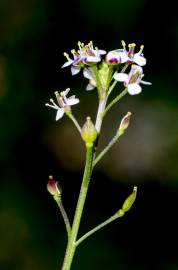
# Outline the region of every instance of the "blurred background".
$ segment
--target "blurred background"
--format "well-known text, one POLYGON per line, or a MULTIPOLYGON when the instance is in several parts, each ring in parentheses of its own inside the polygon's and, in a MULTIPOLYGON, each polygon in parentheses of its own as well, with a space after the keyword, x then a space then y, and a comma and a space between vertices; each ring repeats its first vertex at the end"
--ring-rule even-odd
MULTIPOLYGON (((125 135, 103 160, 94 173, 81 226, 80 235, 107 218, 120 208, 124 200, 131 192, 134 185, 138 185, 138 197, 132 210, 123 218, 110 225, 87 240, 78 248, 72 269, 90 269, 159 270, 178 270, 177 236, 178 167, 178 94, 177 89, 178 73, 178 21, 175 1, 132 0, 74 0, 70 2, 53 0, 0 0, 0 7, 0 213, 0 270, 38 270, 61 269, 66 243, 65 227, 56 205, 46 190, 48 175, 53 175, 59 182, 63 190, 63 200, 70 218, 73 216, 82 176, 85 157, 84 147, 72 123, 66 117, 55 123, 55 111, 44 106, 56 89, 60 91, 68 87, 80 98, 81 102, 73 111, 82 126, 87 115, 94 117, 97 104, 96 91, 85 92, 87 82, 81 74, 71 77, 70 68, 60 69, 66 60, 62 53, 77 47, 77 40, 87 43, 92 39, 95 46, 108 51, 121 47, 122 38, 128 43, 135 42, 139 48, 141 44, 145 45, 144 54, 149 62, 144 69, 146 81, 152 82, 152 86, 145 86, 141 95, 132 97, 127 95, 108 115, 104 124, 101 139, 100 150, 113 137, 123 115, 130 110, 133 115, 130 126, 125 135)), ((119 93, 117 86, 113 94, 119 93)))

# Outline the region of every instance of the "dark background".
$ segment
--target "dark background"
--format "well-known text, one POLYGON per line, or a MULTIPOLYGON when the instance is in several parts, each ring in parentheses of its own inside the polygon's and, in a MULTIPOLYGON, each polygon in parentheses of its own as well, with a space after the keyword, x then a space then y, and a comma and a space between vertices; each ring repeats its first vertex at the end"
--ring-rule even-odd
POLYGON ((0 181, 0 270, 38 270, 61 269, 66 243, 65 227, 56 205, 46 190, 48 175, 53 174, 63 188, 63 200, 70 217, 72 218, 81 181, 85 157, 83 144, 71 122, 66 117, 55 123, 55 111, 47 109, 44 105, 56 89, 63 90, 68 87, 81 99, 80 105, 74 107, 74 113, 82 126, 87 115, 93 116, 97 105, 96 91, 86 93, 85 88, 87 83, 82 74, 72 77, 69 68, 60 70, 65 60, 63 53, 77 47, 77 40, 87 43, 92 39, 95 46, 108 51, 121 47, 121 40, 137 43, 137 50, 141 44, 145 45, 144 53, 148 61, 148 65, 144 68, 145 80, 152 82, 152 86, 145 86, 141 95, 125 97, 119 105, 115 106, 106 119, 103 129, 100 147, 104 146, 114 134, 123 115, 130 110, 133 114, 131 124, 126 134, 101 163, 94 173, 80 230, 82 234, 108 217, 121 207, 123 201, 131 192, 134 185, 138 185, 138 196, 133 208, 126 216, 105 228, 82 244, 77 251, 72 269, 103 269, 145 270, 149 269, 178 270, 177 239, 178 157, 178 98, 177 87, 178 19, 174 1, 163 2, 159 1, 101 0, 80 1, 30 0, 0 0, 0 181))

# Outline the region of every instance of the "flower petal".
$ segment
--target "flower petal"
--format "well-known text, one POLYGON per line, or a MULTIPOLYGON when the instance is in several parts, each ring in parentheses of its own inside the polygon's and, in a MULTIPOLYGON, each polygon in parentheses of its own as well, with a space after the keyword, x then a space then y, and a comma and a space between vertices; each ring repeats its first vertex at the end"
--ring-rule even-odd
POLYGON ((125 51, 123 52, 119 52, 120 60, 121 58, 121 63, 126 63, 129 59, 129 57, 128 57, 126 52, 125 51))
POLYGON ((106 56, 106 61, 110 63, 111 64, 117 64, 121 62, 121 59, 119 53, 115 51, 110 51, 106 56))
POLYGON ((106 54, 106 51, 104 50, 98 50, 98 52, 101 56, 102 55, 106 54))
POLYGON ((59 108, 57 111, 56 117, 56 121, 57 121, 63 117, 64 113, 64 109, 63 108, 59 108))
POLYGON ((133 62, 134 62, 140 66, 144 66, 146 63, 146 58, 145 58, 138 53, 136 53, 133 58, 133 62))
POLYGON ((96 87, 94 86, 93 85, 89 83, 86 88, 87 92, 88 91, 92 90, 96 87))
POLYGON ((74 105, 80 102, 81 101, 77 98, 75 98, 75 95, 72 96, 67 99, 67 105, 72 106, 70 105, 74 105))
POLYGON ((67 67, 68 66, 72 64, 73 62, 73 60, 68 60, 70 61, 65 62, 61 68, 67 67))
POLYGON ((98 56, 88 56, 86 60, 86 62, 93 63, 97 63, 101 61, 101 58, 98 56))
POLYGON ((139 84, 135 83, 132 83, 128 85, 128 92, 130 95, 134 95, 139 94, 142 90, 141 86, 139 84))
POLYGON ((71 66, 71 71, 72 75, 75 75, 79 73, 81 69, 81 67, 77 66, 71 66))
POLYGON ((127 82, 128 79, 128 75, 124 73, 117 73, 114 75, 114 79, 121 82, 127 82))
POLYGON ((93 78, 91 73, 93 72, 91 71, 90 70, 85 68, 83 71, 83 73, 84 77, 90 80, 94 79, 93 78))

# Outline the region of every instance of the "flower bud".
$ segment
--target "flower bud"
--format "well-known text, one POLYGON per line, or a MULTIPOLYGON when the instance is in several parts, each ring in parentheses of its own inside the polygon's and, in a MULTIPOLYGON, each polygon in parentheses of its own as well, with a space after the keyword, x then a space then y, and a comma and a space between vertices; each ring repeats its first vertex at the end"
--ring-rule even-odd
POLYGON ((57 197, 60 198, 61 196, 62 191, 58 183, 59 182, 56 182, 53 178, 53 176, 49 176, 49 179, 47 185, 47 189, 50 194, 54 197, 57 198, 57 197))
POLYGON ((125 212, 129 211, 135 201, 137 193, 137 187, 135 186, 131 195, 130 194, 128 198, 127 198, 122 206, 122 210, 125 214, 125 212))
POLYGON ((109 85, 112 78, 111 66, 110 69, 108 65, 106 62, 102 62, 102 65, 101 63, 99 71, 98 74, 99 72, 99 77, 102 87, 102 88, 105 92, 108 88, 108 84, 109 85))
POLYGON ((123 135, 125 131, 128 127, 130 123, 131 112, 128 112, 122 119, 118 130, 119 136, 123 135))
POLYGON ((82 128, 81 133, 82 138, 88 146, 90 146, 94 143, 97 138, 97 131, 93 123, 92 122, 90 117, 87 117, 86 121, 82 128))

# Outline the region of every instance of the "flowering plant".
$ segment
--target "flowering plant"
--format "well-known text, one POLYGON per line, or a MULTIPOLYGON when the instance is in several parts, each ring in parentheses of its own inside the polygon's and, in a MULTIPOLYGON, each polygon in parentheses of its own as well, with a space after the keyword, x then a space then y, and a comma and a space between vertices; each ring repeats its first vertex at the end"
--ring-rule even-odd
POLYGON ((98 107, 96 115, 95 125, 89 116, 86 117, 86 121, 81 128, 70 107, 79 103, 79 99, 74 95, 67 97, 70 90, 69 88, 59 93, 57 90, 55 93, 57 103, 52 99, 45 105, 56 110, 56 122, 66 114, 73 122, 86 146, 86 157, 84 173, 72 226, 62 203, 62 191, 58 183, 50 175, 47 185, 48 190, 58 205, 64 220, 68 237, 68 242, 62 270, 70 270, 76 249, 80 243, 97 231, 108 224, 121 217, 131 208, 136 198, 137 190, 136 185, 133 189, 133 191, 125 201, 120 209, 113 215, 78 239, 78 232, 86 198, 93 170, 97 164, 125 132, 128 127, 130 122, 131 112, 128 112, 122 119, 118 127, 115 135, 101 152, 97 154, 97 148, 103 121, 106 115, 115 104, 119 101, 127 94, 134 95, 139 94, 142 90, 140 84, 145 84, 150 85, 151 83, 142 80, 143 76, 143 67, 146 63, 146 59, 143 54, 143 44, 139 51, 135 53, 135 49, 136 45, 133 43, 128 45, 128 51, 124 41, 122 41, 122 48, 107 52, 94 47, 92 41, 86 45, 78 41, 78 50, 72 50, 72 59, 67 53, 63 53, 67 60, 62 68, 70 66, 72 75, 77 75, 82 69, 84 77, 89 81, 85 90, 91 90, 96 88, 98 93, 98 107), (123 83, 124 89, 115 97, 109 102, 109 97, 118 82, 123 83))

